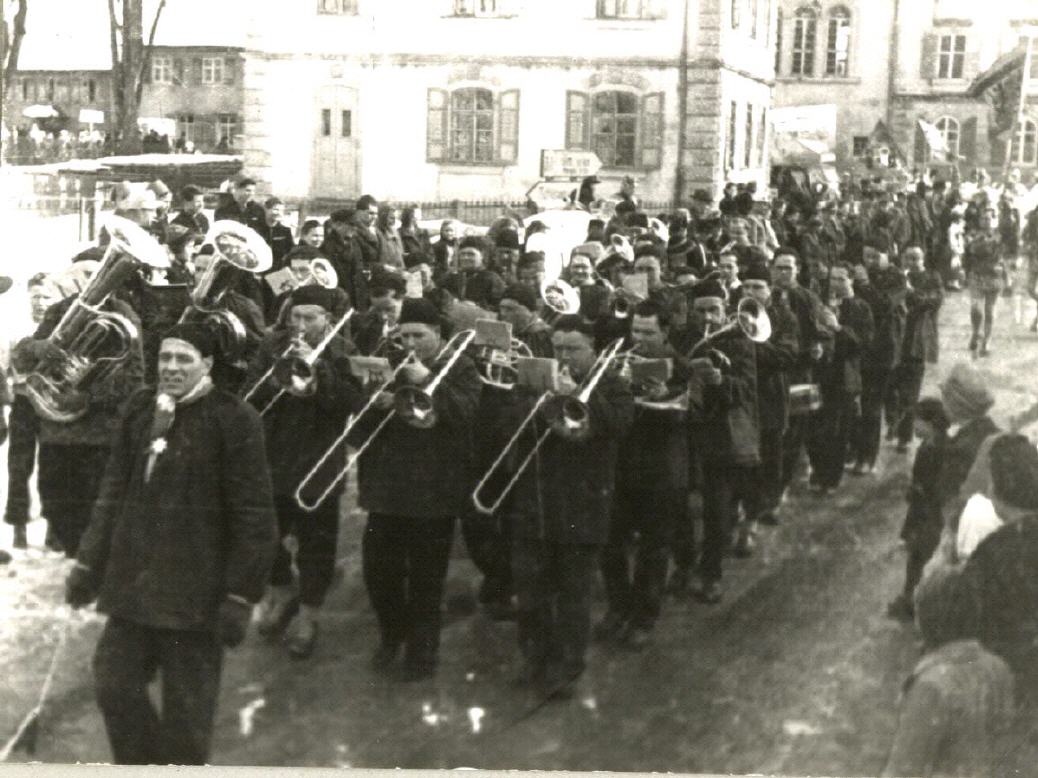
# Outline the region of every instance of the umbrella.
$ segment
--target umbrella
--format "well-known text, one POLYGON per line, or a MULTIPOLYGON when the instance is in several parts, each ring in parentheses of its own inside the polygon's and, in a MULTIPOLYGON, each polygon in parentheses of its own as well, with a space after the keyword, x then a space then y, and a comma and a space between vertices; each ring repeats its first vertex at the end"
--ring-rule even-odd
POLYGON ((56 118, 62 115, 53 105, 35 104, 25 108, 22 113, 25 118, 40 119, 56 118))

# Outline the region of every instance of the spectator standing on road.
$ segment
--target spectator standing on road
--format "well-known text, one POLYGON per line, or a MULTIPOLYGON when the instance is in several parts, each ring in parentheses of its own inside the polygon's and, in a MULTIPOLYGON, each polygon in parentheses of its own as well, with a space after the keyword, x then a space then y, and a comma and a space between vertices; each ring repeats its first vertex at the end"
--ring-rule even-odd
POLYGON ((180 193, 181 211, 171 220, 171 225, 180 225, 202 236, 208 234, 210 223, 208 217, 203 213, 204 203, 204 198, 202 190, 195 186, 189 185, 183 188, 180 193))

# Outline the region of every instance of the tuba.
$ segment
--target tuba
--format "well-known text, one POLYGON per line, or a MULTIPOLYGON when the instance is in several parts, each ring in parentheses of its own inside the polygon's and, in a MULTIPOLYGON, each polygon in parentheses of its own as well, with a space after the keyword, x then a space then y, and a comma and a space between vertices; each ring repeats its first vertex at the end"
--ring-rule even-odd
POLYGON ((546 309, 541 317, 548 323, 553 324, 561 316, 579 313, 581 302, 579 291, 560 277, 551 281, 545 280, 540 286, 540 295, 546 309))
POLYGON ((239 279, 239 271, 262 274, 272 266, 272 255, 270 247, 256 231, 234 220, 221 220, 213 223, 204 243, 214 245, 215 251, 212 262, 191 292, 191 306, 183 312, 180 322, 199 322, 210 328, 217 337, 221 355, 229 362, 236 362, 244 356, 247 334, 241 320, 223 306, 223 298, 239 279))
POLYGON ((168 255, 156 239, 130 220, 114 215, 106 219, 105 225, 110 241, 95 273, 65 313, 47 340, 60 351, 60 358, 46 359, 26 378, 26 394, 39 416, 54 422, 67 423, 81 418, 87 411, 86 394, 90 385, 106 378, 128 357, 139 338, 138 327, 122 314, 99 310, 109 297, 142 267, 162 268, 170 266, 168 255))

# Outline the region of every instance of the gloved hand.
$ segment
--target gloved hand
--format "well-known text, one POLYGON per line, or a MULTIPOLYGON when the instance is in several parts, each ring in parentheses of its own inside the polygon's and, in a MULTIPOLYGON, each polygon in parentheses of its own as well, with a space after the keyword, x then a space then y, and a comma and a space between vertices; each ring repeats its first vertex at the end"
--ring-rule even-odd
POLYGON ((217 636, 223 645, 230 648, 236 647, 243 642, 251 617, 252 605, 236 598, 225 597, 219 608, 217 618, 217 636))
POLYGON ((93 571, 77 562, 66 578, 66 601, 72 608, 77 609, 91 603, 97 595, 93 571))
POLYGON ((38 362, 60 360, 63 356, 62 350, 48 339, 34 340, 29 351, 38 362))

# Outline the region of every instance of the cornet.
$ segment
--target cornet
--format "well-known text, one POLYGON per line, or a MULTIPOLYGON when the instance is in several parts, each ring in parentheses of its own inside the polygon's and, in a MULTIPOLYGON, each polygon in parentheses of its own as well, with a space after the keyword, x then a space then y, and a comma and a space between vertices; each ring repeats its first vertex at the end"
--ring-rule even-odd
MULTIPOLYGON (((771 323, 764 306, 753 297, 744 297, 740 300, 736 313, 730 317, 727 323, 712 331, 708 327, 702 338, 693 346, 688 355, 691 360, 697 353, 719 337, 735 330, 741 331, 747 338, 756 343, 766 342, 771 337, 771 323)), ((710 358, 724 366, 728 366, 729 360, 723 353, 711 348, 707 353, 710 358)))
POLYGON ((542 393, 502 450, 476 486, 472 494, 473 504, 479 512, 490 516, 498 510, 517 483, 550 434, 557 429, 565 434, 575 435, 587 427, 588 417, 587 401, 609 367, 619 354, 624 340, 618 339, 597 357, 576 395, 562 397, 551 391, 542 393), (500 469, 527 428, 533 423, 543 407, 550 402, 558 404, 549 415, 554 420, 540 435, 503 489, 490 504, 486 504, 483 492, 489 482, 494 480, 500 469))

